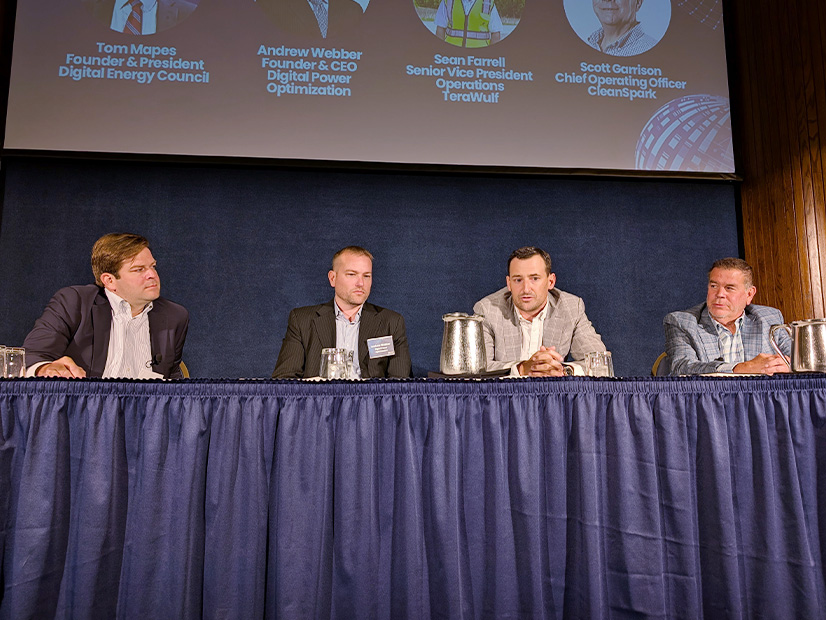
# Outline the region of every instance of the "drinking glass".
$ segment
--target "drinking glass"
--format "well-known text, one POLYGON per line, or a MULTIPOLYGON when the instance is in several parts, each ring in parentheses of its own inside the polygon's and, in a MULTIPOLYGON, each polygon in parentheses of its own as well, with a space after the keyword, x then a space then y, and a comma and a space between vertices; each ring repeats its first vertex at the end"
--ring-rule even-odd
POLYGON ((588 354, 586 359, 587 373, 589 376, 600 377, 613 377, 614 373, 611 353, 607 351, 603 352, 592 352, 588 354))
POLYGON ((320 376, 326 379, 348 379, 352 377, 353 351, 340 348, 324 348, 322 352, 320 376))
POLYGON ((4 345, 0 345, 0 378, 4 378, 7 376, 6 365, 6 348, 4 345))
POLYGON ((26 373, 25 354, 25 349, 16 347, 7 347, 5 350, 5 376, 8 378, 24 378, 26 373))

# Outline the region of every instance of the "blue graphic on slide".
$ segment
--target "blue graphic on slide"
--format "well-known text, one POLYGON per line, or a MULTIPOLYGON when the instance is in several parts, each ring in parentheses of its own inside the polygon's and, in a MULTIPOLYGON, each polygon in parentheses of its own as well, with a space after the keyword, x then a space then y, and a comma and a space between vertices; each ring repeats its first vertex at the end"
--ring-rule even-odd
POLYGON ((663 106, 652 116, 643 129, 636 147, 636 169, 643 170, 710 172, 734 172, 734 163, 729 99, 723 97, 707 95, 690 95, 675 99, 663 106))

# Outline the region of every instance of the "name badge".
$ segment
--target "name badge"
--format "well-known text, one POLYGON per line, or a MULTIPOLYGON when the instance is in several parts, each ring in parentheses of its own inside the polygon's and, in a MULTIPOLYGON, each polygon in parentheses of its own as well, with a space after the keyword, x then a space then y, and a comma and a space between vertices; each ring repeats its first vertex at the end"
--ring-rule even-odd
POLYGON ((395 351, 392 336, 388 335, 388 336, 374 338, 366 340, 369 352, 370 359, 385 357, 394 355, 395 351))

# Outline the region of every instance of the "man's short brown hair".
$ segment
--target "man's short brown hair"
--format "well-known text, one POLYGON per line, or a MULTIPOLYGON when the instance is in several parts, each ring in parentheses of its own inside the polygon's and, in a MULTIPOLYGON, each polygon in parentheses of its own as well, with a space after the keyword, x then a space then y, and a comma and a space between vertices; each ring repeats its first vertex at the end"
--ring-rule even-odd
POLYGON ((509 276, 510 263, 515 259, 524 260, 536 255, 540 255, 545 263, 548 275, 552 274, 552 264, 550 255, 546 251, 534 246, 525 246, 513 251, 508 260, 507 265, 507 272, 509 276))
POLYGON ((369 258, 372 263, 373 259, 373 255, 369 251, 362 247, 358 246, 348 246, 343 248, 334 254, 332 261, 332 270, 335 271, 335 261, 343 254, 347 252, 357 255, 365 256, 365 257, 369 258))
POLYGON ((728 257, 715 261, 709 271, 709 276, 710 278, 711 271, 717 268, 727 270, 736 270, 742 272, 744 275, 745 288, 750 288, 753 284, 754 280, 753 269, 747 262, 739 258, 728 257))
POLYGON ((133 258, 145 248, 148 248, 149 244, 147 239, 139 235, 128 233, 111 233, 103 236, 96 241, 92 249, 91 260, 92 269, 96 284, 102 287, 101 274, 110 273, 117 278, 120 269, 124 263, 133 258))

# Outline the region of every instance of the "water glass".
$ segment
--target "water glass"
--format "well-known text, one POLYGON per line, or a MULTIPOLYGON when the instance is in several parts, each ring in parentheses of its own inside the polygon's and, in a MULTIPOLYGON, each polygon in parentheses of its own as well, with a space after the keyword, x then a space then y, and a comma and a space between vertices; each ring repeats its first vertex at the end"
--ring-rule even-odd
POLYGON ((353 351, 341 348, 324 348, 322 352, 320 374, 321 377, 327 379, 348 379, 352 378, 353 351))
POLYGON ((611 353, 607 351, 603 352, 592 352, 587 355, 586 361, 587 375, 595 377, 614 377, 614 372, 611 353))
POLYGON ((6 348, 4 345, 0 345, 0 378, 6 378, 6 348))
POLYGON ((25 349, 16 347, 5 347, 5 371, 4 376, 8 378, 22 378, 26 376, 25 349))

